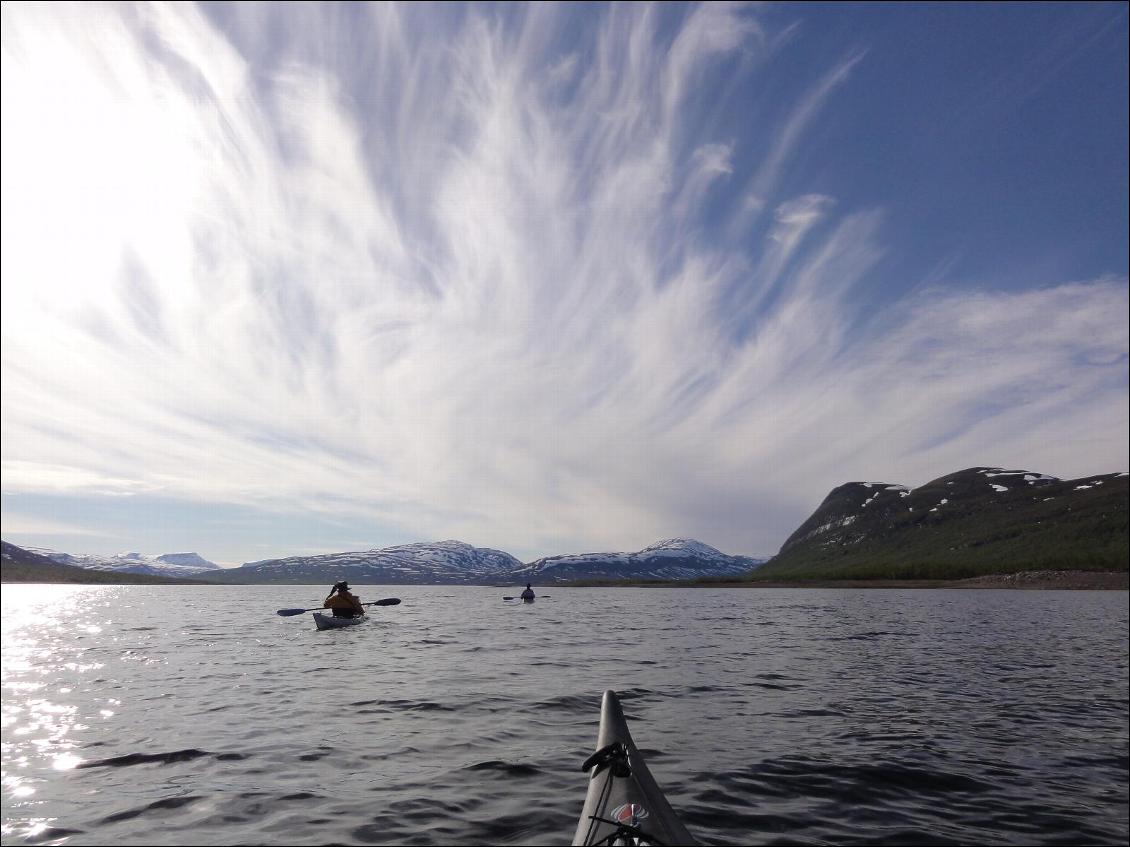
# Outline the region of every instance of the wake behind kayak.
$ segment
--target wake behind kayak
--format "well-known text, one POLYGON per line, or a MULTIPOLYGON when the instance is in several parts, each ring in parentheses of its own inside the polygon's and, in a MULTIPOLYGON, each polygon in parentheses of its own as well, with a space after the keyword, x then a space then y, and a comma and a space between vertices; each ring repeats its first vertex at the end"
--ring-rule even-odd
POLYGON ((608 689, 603 696, 597 751, 581 766, 590 776, 585 803, 572 843, 576 845, 695 845, 695 841, 679 820, 651 775, 630 734, 616 693, 608 689))

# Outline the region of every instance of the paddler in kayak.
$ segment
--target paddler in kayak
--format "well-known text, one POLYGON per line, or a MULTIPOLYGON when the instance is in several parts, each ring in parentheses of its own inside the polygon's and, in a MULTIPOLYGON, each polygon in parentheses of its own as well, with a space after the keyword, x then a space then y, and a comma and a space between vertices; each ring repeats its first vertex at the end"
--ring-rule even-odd
POLYGON ((531 587, 531 583, 527 583, 525 590, 520 595, 521 599, 525 601, 531 601, 535 599, 535 594, 531 587))
POLYGON ((340 617, 351 618, 364 615, 365 611, 358 597, 350 592, 347 582, 342 581, 334 584, 329 596, 325 599, 323 607, 332 610, 333 617, 340 617))

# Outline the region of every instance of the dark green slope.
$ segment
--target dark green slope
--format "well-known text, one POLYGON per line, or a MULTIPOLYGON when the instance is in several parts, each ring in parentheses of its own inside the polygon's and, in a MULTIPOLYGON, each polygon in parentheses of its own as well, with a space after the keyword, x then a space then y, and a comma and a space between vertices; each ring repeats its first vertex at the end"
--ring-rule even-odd
POLYGON ((59 564, 50 559, 6 542, 0 542, 2 553, 0 560, 0 583, 67 583, 90 584, 204 584, 198 581, 91 569, 59 564))
POLYGON ((915 490, 881 483, 848 483, 833 490, 810 518, 786 541, 778 555, 751 576, 755 579, 958 579, 986 574, 1036 570, 1127 571, 1129 554, 1127 519, 1130 490, 1126 474, 1111 474, 1066 481, 1023 471, 1007 471, 997 468, 971 468, 933 481, 915 490))

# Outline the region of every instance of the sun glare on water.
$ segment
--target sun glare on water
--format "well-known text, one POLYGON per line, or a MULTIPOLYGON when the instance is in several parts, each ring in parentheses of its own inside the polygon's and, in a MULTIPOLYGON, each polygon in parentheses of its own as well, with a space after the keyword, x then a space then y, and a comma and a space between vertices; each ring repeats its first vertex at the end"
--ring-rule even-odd
POLYGON ((83 648, 74 645, 75 635, 100 633, 101 627, 90 621, 88 616, 119 591, 116 587, 59 585, 5 585, 2 597, 2 627, 3 655, 0 676, 3 698, 0 723, 5 739, 3 784, 13 804, 34 796, 36 780, 20 774, 26 769, 31 771, 48 763, 53 770, 69 770, 81 763, 72 734, 85 728, 76 706, 70 700, 76 686, 68 685, 51 690, 35 676, 56 677, 62 667, 71 681, 78 681, 84 673, 100 669, 103 663, 83 661, 83 648))

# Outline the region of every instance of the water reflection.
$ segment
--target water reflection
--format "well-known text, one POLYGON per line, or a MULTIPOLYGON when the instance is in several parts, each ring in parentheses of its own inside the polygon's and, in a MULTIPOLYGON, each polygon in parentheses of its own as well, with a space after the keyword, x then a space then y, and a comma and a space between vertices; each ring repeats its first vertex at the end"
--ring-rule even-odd
POLYGON ((0 603, 3 649, 0 665, 0 688, 3 692, 0 726, 2 731, 0 785, 7 814, 24 818, 18 830, 5 822, 3 835, 17 834, 25 839, 40 840, 56 819, 33 814, 40 801, 36 796, 45 779, 32 776, 46 762, 53 771, 73 770, 83 759, 75 752, 81 743, 77 736, 89 728, 89 720, 96 716, 104 720, 114 712, 102 710, 84 714, 83 698, 76 690, 85 676, 104 667, 104 662, 86 658, 87 649, 82 643, 83 635, 99 635, 106 620, 106 609, 122 591, 118 586, 5 585, 0 603))

